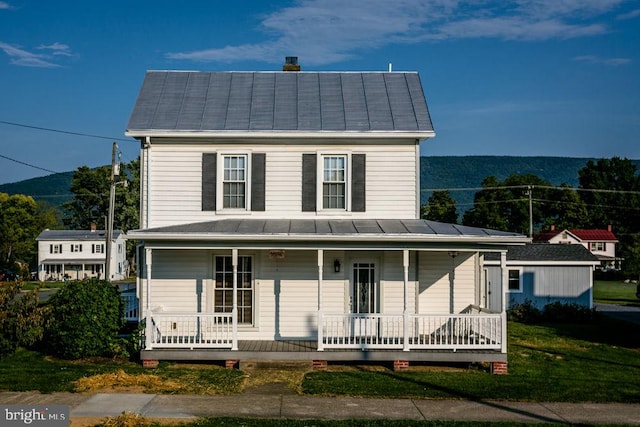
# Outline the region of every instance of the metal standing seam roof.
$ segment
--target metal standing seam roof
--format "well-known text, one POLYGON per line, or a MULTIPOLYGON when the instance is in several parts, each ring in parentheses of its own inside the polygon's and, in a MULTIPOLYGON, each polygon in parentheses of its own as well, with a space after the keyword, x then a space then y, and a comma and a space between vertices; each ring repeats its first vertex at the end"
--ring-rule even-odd
POLYGON ((204 72, 181 71, 148 71, 145 77, 127 126, 127 135, 143 137, 145 132, 269 132, 273 131, 324 132, 410 132, 433 136, 433 128, 419 75, 414 72, 204 72))
POLYGON ((128 237, 145 239, 157 236, 178 236, 182 239, 192 237, 227 237, 231 239, 243 236, 280 236, 284 238, 291 236, 308 236, 310 239, 324 237, 351 237, 355 238, 367 236, 381 238, 388 238, 394 236, 399 238, 440 237, 462 238, 467 237, 480 238, 498 238, 507 241, 522 242, 527 239, 524 235, 508 232, 436 222, 427 220, 367 219, 354 220, 344 219, 327 220, 313 219, 224 219, 213 221, 130 231, 128 237))
MULTIPOLYGON (((89 230, 43 230, 35 240, 42 241, 59 241, 57 240, 66 241, 87 241, 104 240, 106 236, 105 230, 97 230, 93 232, 89 230)), ((120 230, 113 230, 113 239, 117 239, 123 232, 120 230)))

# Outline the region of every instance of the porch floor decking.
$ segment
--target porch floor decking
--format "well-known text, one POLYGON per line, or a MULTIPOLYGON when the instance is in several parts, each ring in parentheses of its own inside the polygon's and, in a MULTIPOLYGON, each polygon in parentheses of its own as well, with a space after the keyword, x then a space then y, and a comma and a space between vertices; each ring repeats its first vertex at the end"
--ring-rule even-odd
POLYGON ((210 349, 196 348, 192 349, 156 348, 141 351, 141 360, 208 361, 241 360, 284 361, 322 360, 351 362, 356 361, 367 361, 378 362, 398 360, 421 362, 507 362, 507 354, 494 350, 443 350, 439 349, 431 350, 416 350, 406 351, 390 349, 326 349, 322 351, 317 350, 317 341, 284 340, 280 341, 250 340, 239 340, 238 345, 238 350, 222 349, 214 348, 210 349))

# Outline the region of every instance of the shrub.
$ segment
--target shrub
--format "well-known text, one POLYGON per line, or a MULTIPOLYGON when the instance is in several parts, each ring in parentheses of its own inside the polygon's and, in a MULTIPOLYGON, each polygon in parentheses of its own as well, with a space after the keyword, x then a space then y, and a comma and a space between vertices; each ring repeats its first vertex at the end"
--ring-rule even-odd
POLYGON ((557 323, 568 322, 581 322, 594 320, 597 314, 595 310, 573 303, 568 303, 556 302, 545 305, 542 310, 538 309, 532 301, 527 300, 523 303, 514 305, 507 311, 508 319, 522 323, 531 323, 533 324, 545 322, 557 323))
POLYGON ((124 323, 123 314, 124 308, 117 288, 109 282, 95 279, 89 279, 81 282, 70 282, 57 292, 49 301, 51 308, 50 322, 45 332, 48 348, 51 353, 62 358, 73 359, 95 356, 113 356, 113 350, 118 347, 116 335, 124 323))
POLYGON ((507 311, 508 320, 516 321, 522 323, 536 323, 540 321, 542 317, 542 313, 535 305, 532 301, 527 299, 522 303, 514 305, 510 308, 507 311))
POLYGON ((567 303, 555 302, 545 305, 542 315, 544 320, 550 322, 577 322, 590 321, 594 319, 596 315, 596 310, 573 303, 567 303))
POLYGON ((16 282, 0 283, 0 330, 3 332, 0 335, 0 358, 5 355, 13 354, 16 350, 18 346, 31 346, 41 339, 43 335, 46 308, 38 306, 39 300, 37 290, 21 294, 21 285, 16 282))

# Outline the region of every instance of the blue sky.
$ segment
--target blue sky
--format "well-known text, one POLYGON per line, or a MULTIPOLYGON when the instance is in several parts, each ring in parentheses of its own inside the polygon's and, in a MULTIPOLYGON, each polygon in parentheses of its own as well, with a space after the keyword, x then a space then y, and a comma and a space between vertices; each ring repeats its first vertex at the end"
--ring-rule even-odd
POLYGON ((640 158, 640 0, 552 0, 490 1, 422 0, 184 1, 147 0, 98 2, 82 0, 56 1, 0 0, 0 183, 13 182, 50 173, 17 162, 22 162, 53 171, 70 171, 84 165, 92 167, 110 163, 112 138, 117 138, 124 162, 137 158, 140 146, 123 134, 146 69, 233 70, 280 70, 285 56, 298 56, 303 71, 386 71, 392 62, 395 71, 419 71, 438 137, 422 144, 422 155, 490 155, 640 158), (33 129, 28 126, 106 137, 99 138, 33 129))

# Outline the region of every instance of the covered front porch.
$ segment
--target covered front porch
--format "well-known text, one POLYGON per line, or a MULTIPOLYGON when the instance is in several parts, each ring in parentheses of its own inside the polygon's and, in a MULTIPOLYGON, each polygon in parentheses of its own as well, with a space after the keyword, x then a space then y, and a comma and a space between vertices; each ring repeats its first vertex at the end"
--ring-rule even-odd
MULTIPOLYGON (((194 224, 186 235, 175 235, 172 227, 144 231, 145 241, 140 264, 143 269, 138 276, 142 318, 145 323, 143 360, 280 360, 506 361, 506 313, 502 289, 502 305, 490 307, 487 284, 483 282, 483 252, 499 252, 505 266, 507 244, 524 242, 523 236, 497 232, 496 237, 482 230, 471 236, 471 229, 419 220, 407 232, 392 235, 379 228, 376 233, 371 224, 354 224, 354 230, 344 226, 350 222, 340 221, 341 233, 299 235, 285 233, 276 236, 265 231, 265 221, 236 221, 229 235, 207 231, 194 234, 194 224), (452 233, 442 237, 443 229, 452 233), (367 232, 356 231, 358 225, 367 232)), ((219 221, 209 227, 222 227, 219 221)), ((399 229, 400 220, 392 225, 399 229)), ((289 230, 301 224, 290 224, 289 230)))

